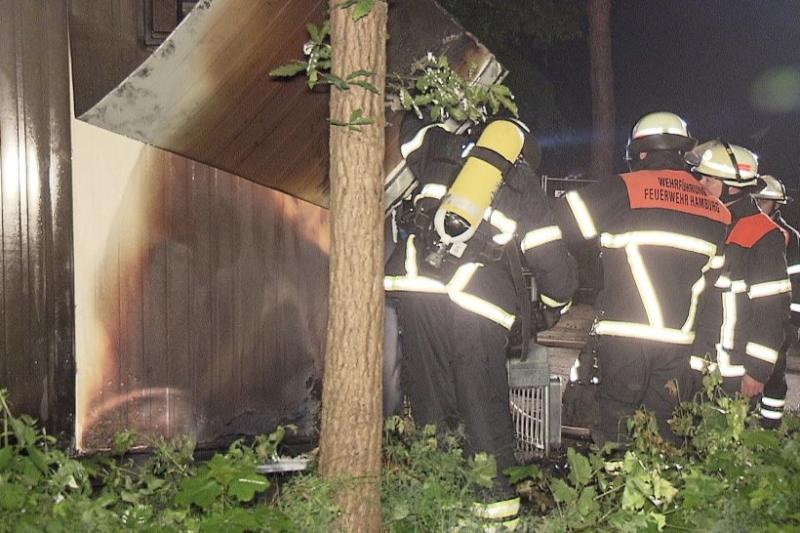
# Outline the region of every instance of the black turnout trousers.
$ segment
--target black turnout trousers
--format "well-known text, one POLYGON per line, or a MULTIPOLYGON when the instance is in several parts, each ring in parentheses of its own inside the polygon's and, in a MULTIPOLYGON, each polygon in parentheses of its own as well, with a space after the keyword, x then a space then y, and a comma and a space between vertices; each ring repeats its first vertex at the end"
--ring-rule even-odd
MULTIPOLYGON (((466 437, 465 452, 468 457, 480 452, 494 454, 497 464, 498 474, 515 464, 513 427, 509 407, 505 348, 507 332, 500 325, 457 306, 445 295, 407 293, 398 298, 398 311, 401 330, 403 388, 409 398, 414 419, 419 425, 432 424, 453 429, 463 423, 466 437)), ((507 477, 500 475, 496 484, 497 495, 511 494, 507 477)))
POLYGON ((597 393, 600 415, 592 429, 593 437, 600 444, 606 441, 627 442, 627 419, 641 406, 655 413, 661 435, 667 440, 676 443, 680 440, 671 430, 667 423, 679 401, 688 400, 691 393, 687 346, 619 337, 603 336, 598 339, 597 355, 600 371, 600 381, 597 393))

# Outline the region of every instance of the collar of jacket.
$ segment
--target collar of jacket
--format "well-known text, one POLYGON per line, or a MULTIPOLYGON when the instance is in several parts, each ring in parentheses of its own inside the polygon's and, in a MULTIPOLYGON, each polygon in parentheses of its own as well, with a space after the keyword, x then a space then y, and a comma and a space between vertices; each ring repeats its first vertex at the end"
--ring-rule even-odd
POLYGON ((731 227, 735 225, 738 220, 744 217, 759 213, 760 211, 755 202, 749 194, 741 193, 741 199, 739 199, 727 206, 732 216, 731 227))
POLYGON ((663 151, 661 150, 648 152, 646 157, 642 160, 636 161, 632 166, 632 171, 645 170, 688 170, 682 155, 677 152, 671 151, 663 151))

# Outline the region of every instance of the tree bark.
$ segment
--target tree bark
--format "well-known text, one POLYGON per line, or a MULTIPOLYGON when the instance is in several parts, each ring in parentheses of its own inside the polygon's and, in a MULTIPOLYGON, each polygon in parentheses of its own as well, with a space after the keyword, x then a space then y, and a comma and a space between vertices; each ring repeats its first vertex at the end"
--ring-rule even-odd
POLYGON ((589 38, 592 100, 592 120, 593 124, 590 167, 593 177, 612 175, 613 168, 615 111, 612 61, 610 17, 612 0, 588 0, 589 38))
POLYGON ((342 0, 330 0, 333 58, 332 73, 343 79, 356 70, 374 71, 372 81, 379 91, 378 96, 354 85, 349 91, 331 90, 330 109, 331 120, 348 121, 353 110, 360 109, 375 122, 354 131, 346 127, 332 126, 330 133, 331 239, 329 316, 323 385, 320 449, 320 472, 324 478, 337 482, 336 498, 343 512, 339 526, 344 531, 381 531, 380 476, 382 424, 381 391, 384 295, 383 288, 383 232, 384 88, 385 84, 387 1, 377 0, 370 14, 354 23, 350 9, 337 9, 342 0))

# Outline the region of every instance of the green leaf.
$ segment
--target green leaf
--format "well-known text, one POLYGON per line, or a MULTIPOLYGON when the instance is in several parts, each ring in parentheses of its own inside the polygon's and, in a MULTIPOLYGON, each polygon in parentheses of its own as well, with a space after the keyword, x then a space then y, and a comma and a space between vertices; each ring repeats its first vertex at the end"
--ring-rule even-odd
POLYGON ((286 64, 276 68, 269 72, 270 77, 292 77, 306 70, 308 63, 303 61, 293 61, 292 63, 286 64))
POLYGON ((270 485, 266 477, 255 473, 244 476, 240 476, 233 480, 228 487, 228 493, 243 502, 247 502, 251 501, 256 493, 265 491, 270 485))
POLYGON ((38 468, 29 456, 23 456, 17 455, 15 463, 16 461, 15 469, 20 472, 27 485, 28 484, 33 485, 37 483, 42 479, 43 475, 42 471, 38 468))
POLYGON ((30 424, 26 423, 24 418, 20 417, 19 419, 15 418, 10 418, 9 421, 11 424, 14 434, 17 439, 18 445, 24 447, 30 444, 34 444, 36 440, 36 429, 30 424))
POLYGON ((591 480, 592 474, 592 469, 588 458, 581 454, 575 452, 574 448, 569 448, 567 454, 568 462, 570 466, 570 479, 575 486, 580 487, 585 486, 591 480))
POLYGON ((291 521, 285 514, 265 506, 250 509, 240 508, 231 508, 211 515, 200 523, 200 532, 223 532, 241 533, 247 531, 266 531, 278 533, 296 530, 291 521))
POLYGON ((668 505, 674 498, 678 491, 670 482, 656 473, 652 474, 653 484, 653 493, 655 498, 668 505))
POLYGON ((600 511, 600 506, 596 499, 596 492, 594 487, 585 487, 581 492, 580 496, 577 503, 577 508, 578 512, 585 520, 590 519, 600 511))
POLYGON ((187 505, 194 504, 204 509, 209 507, 224 491, 223 487, 214 479, 210 479, 205 475, 199 476, 189 477, 182 480, 180 489, 175 498, 175 502, 180 505, 187 505))
POLYGON ((322 25, 320 31, 321 35, 320 36, 322 40, 323 40, 330 35, 331 31, 331 29, 330 20, 325 20, 322 25))
POLYGON ((512 484, 515 484, 522 480, 529 479, 537 480, 542 479, 544 475, 541 469, 536 464, 531 464, 525 465, 511 467, 505 470, 504 473, 509 476, 509 479, 512 484))
POLYGON ((760 429, 750 429, 744 431, 741 435, 742 443, 747 447, 753 450, 760 449, 776 449, 780 447, 780 440, 777 434, 773 431, 767 431, 760 429))
POLYGON ((650 512, 648 515, 649 522, 656 525, 657 531, 661 531, 665 528, 666 524, 666 516, 663 514, 654 512, 650 512))
POLYGON ((112 449, 112 453, 119 456, 123 455, 131 449, 135 442, 137 435, 135 430, 124 430, 115 435, 112 449))
POLYGON ((361 87, 370 92, 374 94, 379 94, 379 90, 372 83, 362 80, 355 81, 351 81, 350 83, 361 87))
POLYGON ((465 120, 467 117, 466 113, 459 107, 455 106, 457 107, 452 107, 447 110, 452 117, 452 118, 459 122, 465 120))
POLYGON ((355 79, 353 78, 362 77, 370 77, 374 76, 374 72, 366 70, 360 69, 362 70, 357 70, 351 73, 347 76, 347 80, 349 81, 355 79))
POLYGON ((645 497, 634 482, 627 481, 623 493, 621 505, 623 510, 632 510, 636 511, 643 508, 645 501, 645 497))
POLYGON ((47 456, 34 446, 31 445, 26 448, 29 457, 31 461, 41 473, 46 474, 49 472, 47 456))
POLYGON ((575 500, 577 494, 576 490, 571 487, 562 479, 553 479, 550 484, 550 488, 556 501, 563 503, 575 500))
POLYGON ((234 465, 230 459, 221 454, 215 454, 207 464, 208 469, 207 476, 214 479, 224 486, 227 486, 235 478, 242 473, 241 469, 234 465))
POLYGON ((352 10, 352 17, 353 21, 357 21, 364 17, 368 15, 372 9, 374 5, 375 0, 357 0, 352 10))
POLYGON ((468 461, 471 469, 470 474, 471 479, 476 485, 487 488, 492 488, 494 479, 497 474, 497 468, 496 461, 493 455, 482 452, 476 454, 468 461))
POLYGON ((334 85, 337 89, 342 90, 349 90, 349 84, 345 81, 338 77, 330 73, 320 72, 320 77, 325 80, 332 85, 334 85))
POLYGON ((20 509, 24 504, 28 490, 22 485, 11 483, 5 483, 0 486, 0 507, 8 511, 12 511, 20 509))
POLYGON ((0 471, 4 470, 8 465, 10 461, 14 454, 14 450, 11 446, 0 448, 0 471))
POLYGON ((306 27, 310 37, 315 44, 319 45, 323 43, 325 39, 330 33, 330 26, 329 21, 325 21, 321 26, 317 26, 312 23, 308 23, 306 27))

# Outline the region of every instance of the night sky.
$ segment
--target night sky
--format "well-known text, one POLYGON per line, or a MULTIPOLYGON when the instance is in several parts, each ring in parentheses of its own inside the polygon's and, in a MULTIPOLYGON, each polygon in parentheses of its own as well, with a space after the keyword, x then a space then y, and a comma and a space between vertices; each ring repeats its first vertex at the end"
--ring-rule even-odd
MULTIPOLYGON (((646 112, 665 110, 677 113, 687 121, 691 133, 701 141, 722 135, 729 142, 749 147, 760 156, 760 171, 778 176, 793 188, 800 187, 800 4, 800 0, 613 0, 612 24, 616 106, 618 171, 624 170, 623 156, 626 139, 634 122, 646 112)), ((520 49, 518 58, 491 40, 491 36, 479 36, 512 71, 507 82, 517 94, 523 116, 537 128, 546 153, 542 171, 556 176, 585 169, 588 162, 588 143, 591 125, 588 49, 584 38, 560 44, 545 52, 520 49), (537 100, 546 99, 549 90, 562 116, 560 121, 543 122, 537 100), (531 57, 540 73, 520 72, 519 57, 531 57), (549 80, 550 88, 532 88, 542 75, 549 80)), ((469 21, 461 21, 469 28, 469 21)))
MULTIPOLYGON (((615 1, 612 26, 618 126, 625 131, 642 113, 661 109, 675 111, 688 122, 691 133, 702 141, 717 136, 752 149, 760 156, 760 172, 776 175, 795 188, 800 183, 800 0, 746 0, 639 1, 615 1)), ((621 144, 625 142, 627 130, 618 135, 621 144)))

